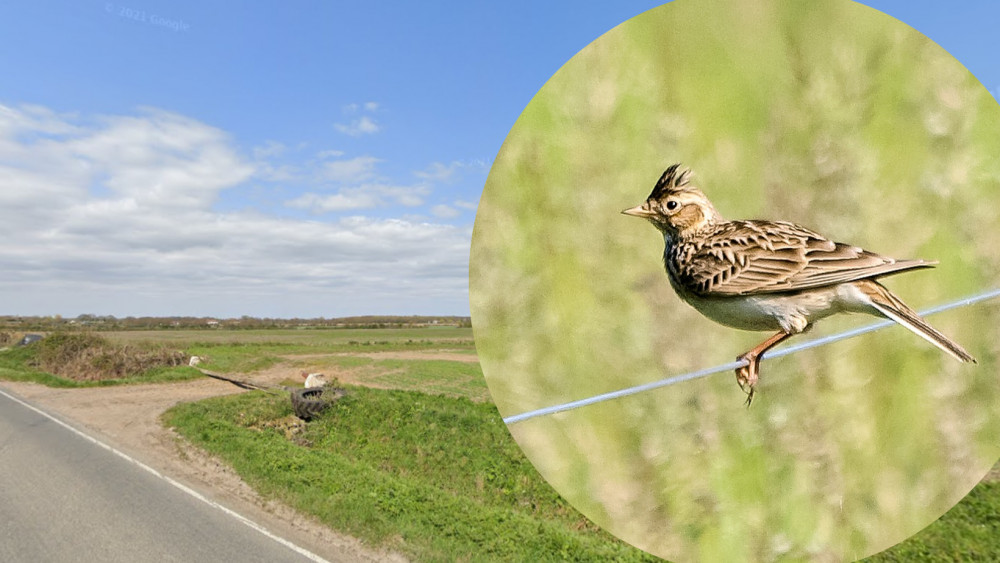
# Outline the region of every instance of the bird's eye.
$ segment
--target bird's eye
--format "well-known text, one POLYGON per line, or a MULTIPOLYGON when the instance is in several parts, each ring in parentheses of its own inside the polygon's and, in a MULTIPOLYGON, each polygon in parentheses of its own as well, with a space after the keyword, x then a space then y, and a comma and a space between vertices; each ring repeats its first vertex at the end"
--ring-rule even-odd
POLYGON ((669 210, 674 210, 678 207, 679 203, 675 200, 669 200, 666 204, 666 208, 669 210))

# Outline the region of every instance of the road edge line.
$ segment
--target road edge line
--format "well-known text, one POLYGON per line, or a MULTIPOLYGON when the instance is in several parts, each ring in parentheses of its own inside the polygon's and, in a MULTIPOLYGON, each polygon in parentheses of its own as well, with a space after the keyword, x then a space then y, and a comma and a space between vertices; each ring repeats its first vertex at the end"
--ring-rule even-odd
POLYGON ((171 485, 192 497, 230 516, 250 528, 301 555, 317 563, 332 563, 322 557, 283 538, 269 531, 263 526, 227 507, 209 498, 188 486, 164 474, 152 467, 107 444, 51 414, 33 405, 4 389, 0 387, 0 394, 56 423, 84 439, 112 453, 171 485))

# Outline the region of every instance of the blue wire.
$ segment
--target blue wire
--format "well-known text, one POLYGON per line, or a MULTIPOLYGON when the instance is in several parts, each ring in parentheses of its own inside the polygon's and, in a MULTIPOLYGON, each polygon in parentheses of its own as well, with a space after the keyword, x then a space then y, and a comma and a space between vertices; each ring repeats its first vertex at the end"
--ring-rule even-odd
MULTIPOLYGON (((659 388, 721 372, 734 370, 747 363, 744 361, 729 363, 639 385, 593 396, 587 398, 504 417, 503 421, 508 425, 528 419, 574 409, 659 388)), ((882 329, 896 324, 890 320, 883 320, 872 324, 804 342, 767 354, 766 358, 776 358, 882 329)), ((994 289, 976 295, 938 306, 920 312, 921 316, 926 316, 956 308, 967 306, 1000 296, 1000 289, 994 289)))

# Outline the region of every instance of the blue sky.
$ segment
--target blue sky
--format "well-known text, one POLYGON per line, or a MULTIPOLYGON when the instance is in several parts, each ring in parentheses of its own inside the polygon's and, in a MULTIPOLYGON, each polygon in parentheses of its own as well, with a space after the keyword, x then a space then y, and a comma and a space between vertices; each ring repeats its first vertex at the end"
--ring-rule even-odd
MULTIPOLYGON (((312 317, 363 314, 468 314, 467 271, 469 242, 477 202, 491 163, 510 127, 534 94, 565 61, 612 26, 660 4, 654 1, 588 2, 212 2, 125 0, 112 2, 83 0, 62 2, 12 2, 0 7, 0 198, 0 314, 75 316, 81 314, 312 317)), ((991 1, 872 0, 866 3, 911 25, 950 51, 995 94, 1000 88, 999 4, 991 1)))

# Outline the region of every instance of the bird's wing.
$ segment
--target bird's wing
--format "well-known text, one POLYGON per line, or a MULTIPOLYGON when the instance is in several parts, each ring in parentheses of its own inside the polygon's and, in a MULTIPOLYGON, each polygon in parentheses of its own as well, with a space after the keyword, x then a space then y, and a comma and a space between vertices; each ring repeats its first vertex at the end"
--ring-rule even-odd
POLYGON ((807 229, 787 222, 735 221, 720 225, 716 231, 696 241, 679 242, 673 249, 674 256, 667 255, 667 265, 679 283, 694 294, 728 296, 785 292, 825 286, 867 278, 873 278, 916 268, 931 267, 935 263, 921 260, 898 260, 873 253, 854 246, 835 242, 807 229))

